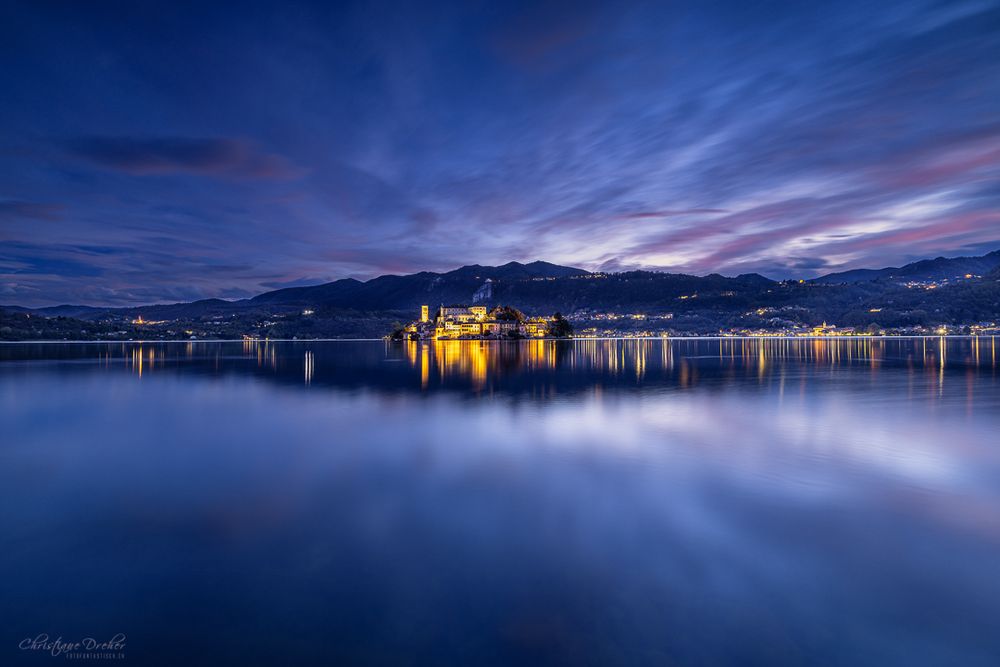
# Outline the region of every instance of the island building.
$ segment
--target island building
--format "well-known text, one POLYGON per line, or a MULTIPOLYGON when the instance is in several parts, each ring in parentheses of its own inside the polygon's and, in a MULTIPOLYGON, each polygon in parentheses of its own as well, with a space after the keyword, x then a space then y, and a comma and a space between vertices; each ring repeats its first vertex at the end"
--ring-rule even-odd
POLYGON ((481 305, 468 306, 464 305, 440 305, 432 321, 429 315, 429 306, 421 305, 419 320, 404 327, 403 331, 406 337, 413 339, 445 339, 514 337, 518 336, 538 338, 547 335, 549 328, 549 319, 536 317, 520 320, 513 316, 509 309, 498 307, 491 310, 481 305))

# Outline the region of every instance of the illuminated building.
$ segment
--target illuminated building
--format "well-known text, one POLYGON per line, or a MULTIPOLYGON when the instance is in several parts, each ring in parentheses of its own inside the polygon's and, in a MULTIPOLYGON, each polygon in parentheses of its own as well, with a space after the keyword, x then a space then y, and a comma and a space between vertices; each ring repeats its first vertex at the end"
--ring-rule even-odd
POLYGON ((440 305, 432 322, 430 318, 428 306, 422 305, 420 312, 420 319, 404 327, 403 332, 408 339, 447 339, 508 336, 515 335, 538 338, 547 335, 549 326, 548 319, 537 317, 524 319, 512 317, 510 309, 497 308, 490 312, 486 306, 440 305))
POLYGON ((531 337, 544 337, 548 332, 548 322, 542 318, 530 318, 523 323, 524 334, 531 337))
POLYGON ((159 325, 164 324, 168 321, 164 320, 144 320, 140 314, 138 317, 132 320, 132 325, 159 325))

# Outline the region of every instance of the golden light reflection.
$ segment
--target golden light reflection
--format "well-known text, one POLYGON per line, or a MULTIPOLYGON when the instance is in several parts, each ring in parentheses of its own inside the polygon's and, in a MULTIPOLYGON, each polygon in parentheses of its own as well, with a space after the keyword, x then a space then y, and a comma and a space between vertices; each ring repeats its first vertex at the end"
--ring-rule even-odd
MULTIPOLYGON (((492 378, 521 370, 535 372, 581 371, 597 372, 610 378, 630 376, 637 384, 648 378, 660 380, 673 378, 680 387, 695 386, 707 365, 723 368, 729 375, 742 373, 764 383, 777 373, 782 380, 788 363, 823 365, 832 368, 847 366, 864 366, 877 373, 889 357, 897 357, 909 364, 920 360, 924 366, 932 365, 940 374, 947 362, 942 338, 933 349, 924 340, 910 339, 885 340, 866 337, 834 339, 813 338, 807 339, 751 337, 728 337, 709 341, 702 339, 637 339, 556 341, 552 340, 504 341, 478 341, 440 340, 424 342, 408 341, 401 343, 404 360, 419 373, 421 387, 429 388, 433 376, 440 382, 463 379, 479 390, 487 386, 492 378)), ((984 356, 973 347, 968 354, 977 363, 984 356)))
POLYGON ((939 357, 940 361, 939 370, 939 394, 943 394, 945 374, 947 342, 945 337, 941 336, 938 340, 939 357))
MULTIPOLYGON (((841 382, 846 368, 869 371, 873 382, 880 373, 907 373, 909 394, 924 394, 934 401, 949 391, 965 390, 965 383, 956 382, 960 373, 970 377, 996 367, 996 347, 994 338, 924 337, 881 338, 877 337, 803 338, 756 337, 611 339, 495 341, 473 340, 410 341, 386 344, 386 355, 409 366, 423 391, 446 385, 491 393, 513 385, 537 395, 552 396, 564 388, 640 385, 658 385, 684 390, 720 380, 773 385, 785 401, 796 391, 801 395, 829 381, 841 382), (805 368, 827 368, 828 374, 804 373, 805 368)), ((263 364, 273 363, 273 349, 264 345, 265 351, 257 351, 263 364)))
MULTIPOLYGON (((573 375, 617 383, 668 383, 680 388, 695 387, 707 377, 751 379, 761 384, 779 382, 788 387, 801 376, 787 371, 796 365, 825 366, 832 374, 844 367, 867 368, 873 377, 884 370, 908 372, 910 393, 932 388, 937 397, 964 387, 957 376, 997 371, 996 336, 792 338, 732 337, 711 338, 581 339, 564 341, 545 339, 516 341, 448 340, 386 343, 386 354, 414 369, 414 380, 425 390, 444 383, 462 381, 478 391, 495 389, 493 382, 520 374, 545 391, 553 391, 558 377, 573 385, 573 375)), ((205 362, 220 372, 227 364, 225 351, 214 344, 183 342, 176 345, 135 342, 107 348, 98 356, 102 365, 110 368, 118 358, 138 378, 174 365, 177 359, 197 360, 196 347, 205 362)), ((246 340, 232 343, 247 361, 280 374, 289 371, 286 344, 264 340, 246 340)), ((303 367, 293 364, 303 384, 310 385, 316 380, 316 351, 300 351, 303 367)))
POLYGON ((156 347, 148 347, 140 344, 129 349, 129 366, 136 375, 141 378, 144 373, 149 373, 156 367, 158 359, 156 347))
MULTIPOLYGON (((487 376, 487 369, 491 356, 496 361, 500 355, 490 355, 490 347, 495 344, 487 341, 472 341, 442 340, 438 339, 431 343, 436 364, 440 370, 440 375, 442 382, 450 377, 461 377, 469 380, 475 390, 482 389, 485 384, 487 376)), ((410 363, 415 366, 415 359, 416 349, 410 363)), ((426 346, 427 342, 420 344, 426 346)))

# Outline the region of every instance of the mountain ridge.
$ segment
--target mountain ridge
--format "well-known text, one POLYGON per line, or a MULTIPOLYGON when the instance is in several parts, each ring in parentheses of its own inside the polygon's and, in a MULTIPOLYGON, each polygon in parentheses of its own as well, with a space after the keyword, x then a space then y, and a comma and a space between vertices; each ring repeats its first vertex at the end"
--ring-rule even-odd
POLYGON ((897 267, 885 267, 881 269, 857 269, 827 274, 810 280, 809 282, 827 284, 841 284, 863 282, 885 278, 891 279, 908 278, 915 280, 938 280, 956 278, 967 274, 978 275, 985 275, 1000 266, 1000 250, 996 250, 981 256, 962 256, 949 258, 941 256, 931 259, 922 259, 897 267))
MULTIPOLYGON (((423 271, 411 274, 386 274, 364 281, 353 278, 343 278, 319 285, 289 287, 268 291, 248 298, 230 301, 214 298, 193 301, 118 307, 106 307, 66 304, 36 308, 0 304, 0 309, 15 312, 91 319, 107 314, 149 313, 148 317, 187 316, 209 316, 225 312, 250 310, 267 307, 280 307, 286 310, 318 306, 365 311, 412 309, 420 304, 467 302, 489 281, 493 283, 490 291, 497 298, 522 296, 539 292, 527 283, 542 281, 559 281, 562 287, 567 288, 566 280, 615 276, 621 281, 652 280, 669 293, 709 288, 722 290, 727 285, 744 288, 763 288, 781 283, 756 272, 729 277, 714 273, 702 276, 654 271, 631 271, 607 274, 537 260, 527 263, 513 261, 497 266, 470 264, 445 272, 423 271), (516 283, 521 289, 511 290, 516 283)), ((849 285, 895 279, 924 280, 942 279, 971 274, 986 276, 1000 267, 1000 249, 981 256, 925 259, 901 266, 878 269, 857 269, 824 275, 804 282, 816 285, 849 285)), ((583 293, 571 303, 576 307, 586 307, 583 293)))
POLYGON ((703 276, 640 270, 617 273, 593 273, 543 262, 509 263, 496 267, 468 265, 444 273, 422 272, 406 275, 383 275, 365 282, 349 278, 314 286, 282 288, 237 301, 206 299, 193 302, 106 309, 64 305, 34 310, 0 307, 0 340, 88 339, 101 340, 216 338, 327 338, 380 337, 417 316, 421 305, 457 304, 513 305, 526 314, 547 316, 559 312, 572 319, 579 330, 619 335, 631 332, 714 335, 751 332, 800 332, 831 326, 923 334, 960 327, 966 331, 997 331, 1000 321, 1000 251, 977 258, 938 258, 846 277, 835 274, 827 281, 775 280, 753 273, 730 277, 714 274, 703 276))

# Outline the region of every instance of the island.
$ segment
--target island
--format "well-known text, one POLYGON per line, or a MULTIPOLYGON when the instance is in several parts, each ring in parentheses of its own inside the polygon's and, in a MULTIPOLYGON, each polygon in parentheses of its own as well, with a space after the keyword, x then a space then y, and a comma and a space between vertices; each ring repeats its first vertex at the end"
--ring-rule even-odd
POLYGON ((516 308, 508 305, 495 306, 492 310, 483 305, 442 305, 438 308, 432 320, 429 305, 421 305, 419 319, 404 326, 397 326, 388 338, 396 340, 485 339, 564 337, 572 336, 572 326, 558 311, 551 317, 529 317, 516 308))

